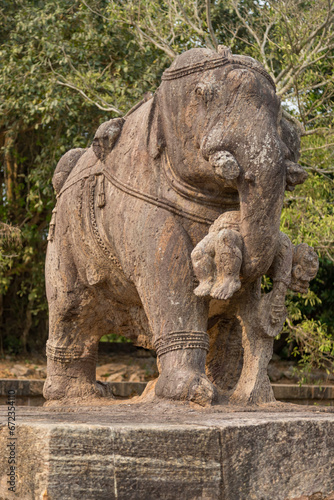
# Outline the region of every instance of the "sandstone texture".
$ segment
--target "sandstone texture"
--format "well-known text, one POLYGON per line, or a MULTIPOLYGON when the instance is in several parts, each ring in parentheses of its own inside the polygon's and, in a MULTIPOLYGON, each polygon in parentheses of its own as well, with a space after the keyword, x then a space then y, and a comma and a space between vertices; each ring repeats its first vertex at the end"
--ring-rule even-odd
MULTIPOLYGON (((273 80, 261 64, 248 56, 233 54, 227 47, 219 46, 217 51, 196 47, 179 55, 162 75, 160 86, 153 95, 149 94, 123 117, 112 119, 100 125, 90 148, 70 150, 60 160, 52 177, 57 200, 50 223, 46 264, 46 289, 49 307, 49 337, 46 350, 48 363, 44 394, 49 404, 66 405, 68 400, 110 398, 107 386, 96 379, 96 364, 99 339, 111 333, 128 337, 138 345, 156 350, 159 375, 154 390, 159 399, 190 402, 206 406, 225 398, 235 405, 269 403, 275 400, 266 369, 273 353, 273 339, 280 333, 286 317, 285 298, 287 289, 304 294, 318 270, 318 256, 305 242, 295 246, 279 228, 285 190, 291 191, 306 180, 307 174, 298 163, 302 126, 282 108, 273 80), (267 293, 261 293, 261 278, 265 275, 272 279, 272 289, 267 293)), ((108 372, 108 382, 116 381, 118 375, 108 372)))
MULTIPOLYGON (((133 404, 129 402, 106 408, 17 408, 17 493, 9 493, 6 486, 8 429, 3 423, 0 433, 0 498, 6 500, 14 498, 22 500, 73 500, 77 499, 94 500, 201 500, 283 500, 302 499, 325 500, 334 490, 334 412, 308 407, 302 410, 294 405, 264 405, 256 410, 216 406, 204 409, 197 406, 165 403, 155 404, 133 404)), ((1 421, 5 423, 6 413, 2 407, 1 421)))

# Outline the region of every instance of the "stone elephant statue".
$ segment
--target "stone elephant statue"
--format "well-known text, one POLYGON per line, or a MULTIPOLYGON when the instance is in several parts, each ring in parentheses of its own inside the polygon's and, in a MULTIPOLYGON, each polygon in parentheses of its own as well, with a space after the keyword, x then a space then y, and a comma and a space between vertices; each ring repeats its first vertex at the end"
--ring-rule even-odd
POLYGON ((70 150, 59 162, 53 178, 57 199, 50 226, 46 263, 46 285, 50 316, 49 339, 47 343, 48 373, 43 392, 48 403, 111 396, 106 385, 96 382, 95 369, 99 338, 111 332, 124 335, 140 345, 156 349, 159 373, 154 389, 156 397, 207 404, 222 400, 227 394, 231 401, 242 404, 274 401, 267 374, 267 366, 272 354, 272 344, 285 319, 284 296, 294 269, 299 264, 306 287, 316 271, 317 258, 309 247, 296 253, 279 229, 284 192, 305 180, 306 174, 297 163, 300 138, 300 126, 284 115, 271 78, 257 61, 249 57, 233 55, 228 48, 220 46, 218 52, 195 48, 180 55, 163 75, 161 84, 153 96, 148 96, 124 117, 104 123, 98 130, 90 148, 70 150), (271 274, 275 284, 270 294, 261 295, 261 276, 271 274), (210 288, 219 273, 223 273, 220 297, 211 293, 210 288), (234 274, 234 286, 227 287, 225 278, 234 274), (212 284, 194 293, 201 281, 212 284))

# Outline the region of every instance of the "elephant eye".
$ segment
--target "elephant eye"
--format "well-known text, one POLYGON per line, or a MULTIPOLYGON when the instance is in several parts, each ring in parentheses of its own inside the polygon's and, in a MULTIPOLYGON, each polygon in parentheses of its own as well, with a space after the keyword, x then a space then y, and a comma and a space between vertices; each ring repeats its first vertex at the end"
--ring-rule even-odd
POLYGON ((198 96, 202 97, 205 103, 206 103, 213 99, 214 95, 214 89, 212 85, 206 85, 202 83, 199 83, 195 88, 195 94, 198 96))
POLYGON ((205 86, 202 84, 198 84, 195 89, 195 94, 198 96, 203 96, 205 92, 205 86))

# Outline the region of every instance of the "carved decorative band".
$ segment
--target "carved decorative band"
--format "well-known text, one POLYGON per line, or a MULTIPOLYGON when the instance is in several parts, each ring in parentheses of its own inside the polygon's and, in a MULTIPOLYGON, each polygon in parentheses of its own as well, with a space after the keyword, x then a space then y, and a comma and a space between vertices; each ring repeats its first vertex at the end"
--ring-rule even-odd
POLYGON ((211 225, 214 221, 214 219, 203 217, 194 213, 187 211, 181 207, 179 207, 168 201, 159 199, 151 195, 144 193, 125 184, 121 181, 113 176, 110 172, 105 169, 102 172, 110 183, 120 190, 138 199, 140 199, 146 202, 159 207, 177 215, 179 215, 190 220, 208 225, 211 225))
POLYGON ((207 61, 196 63, 192 65, 185 66, 181 68, 175 69, 167 69, 163 74, 161 80, 168 81, 181 78, 197 72, 202 72, 210 70, 230 64, 236 64, 244 66, 257 72, 263 75, 269 82, 273 87, 276 91, 275 83, 269 74, 261 67, 256 65, 249 61, 245 60, 241 60, 238 56, 236 57, 231 56, 229 57, 219 57, 207 61))
MULTIPOLYGON (((101 249, 103 253, 116 267, 122 271, 122 267, 115 255, 111 252, 104 242, 100 234, 97 223, 95 213, 95 196, 96 176, 93 176, 90 188, 89 207, 90 220, 93 234, 97 243, 101 249)), ((105 201, 105 195, 103 191, 99 194, 103 194, 105 201)), ((104 190, 104 179, 103 181, 103 188, 104 190)), ((100 206, 102 207, 105 205, 103 204, 100 206)), ((103 199, 101 197, 100 201, 103 199)))
POLYGON ((170 332, 164 335, 159 337, 155 343, 155 347, 157 354, 159 357, 168 352, 176 350, 191 349, 201 349, 209 351, 209 337, 206 332, 198 331, 178 331, 174 332, 170 332))
MULTIPOLYGON (((79 178, 64 187, 57 197, 58 198, 68 189, 77 183, 88 178, 102 173, 108 181, 119 190, 136 198, 144 201, 148 203, 159 207, 170 212, 196 222, 202 223, 210 226, 214 222, 215 218, 210 218, 202 217, 194 212, 190 212, 181 207, 174 204, 166 200, 162 200, 148 194, 141 192, 122 182, 118 179, 114 177, 105 168, 102 171, 79 178)), ((94 200, 94 194, 91 194, 90 211, 94 200)))
POLYGON ((77 360, 97 361, 98 354, 97 347, 94 351, 87 353, 83 353, 84 347, 79 348, 70 346, 63 347, 51 345, 50 341, 47 341, 46 348, 46 354, 49 359, 60 362, 67 363, 77 360))

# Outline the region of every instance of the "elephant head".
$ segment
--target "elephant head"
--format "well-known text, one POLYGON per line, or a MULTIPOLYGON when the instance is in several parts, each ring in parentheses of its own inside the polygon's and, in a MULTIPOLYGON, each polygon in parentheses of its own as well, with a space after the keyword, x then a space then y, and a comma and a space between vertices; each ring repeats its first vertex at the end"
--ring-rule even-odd
POLYGON ((192 49, 177 57, 170 68, 164 73, 161 84, 154 99, 158 125, 158 145, 173 162, 173 169, 180 183, 195 188, 203 194, 215 199, 223 207, 227 197, 235 199, 240 207, 240 230, 244 240, 244 258, 241 274, 243 280, 253 280, 266 273, 271 264, 275 253, 285 189, 292 189, 295 185, 304 181, 307 175, 297 163, 300 140, 300 132, 295 124, 283 116, 280 100, 276 94, 274 82, 261 65, 250 57, 232 55, 229 49, 221 46, 218 54, 208 49, 192 49))

